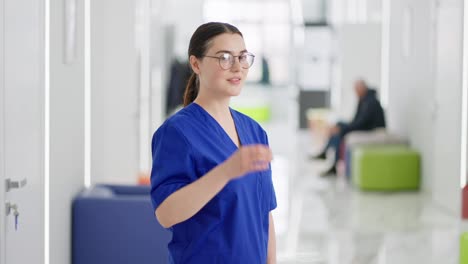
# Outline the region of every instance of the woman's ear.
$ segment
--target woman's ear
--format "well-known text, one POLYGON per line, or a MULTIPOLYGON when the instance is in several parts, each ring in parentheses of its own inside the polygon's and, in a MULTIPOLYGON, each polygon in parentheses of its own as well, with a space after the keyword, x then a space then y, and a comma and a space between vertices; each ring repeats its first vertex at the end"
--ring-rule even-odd
POLYGON ((200 74, 199 60, 193 55, 191 55, 189 59, 190 64, 192 69, 194 73, 199 74, 200 74))

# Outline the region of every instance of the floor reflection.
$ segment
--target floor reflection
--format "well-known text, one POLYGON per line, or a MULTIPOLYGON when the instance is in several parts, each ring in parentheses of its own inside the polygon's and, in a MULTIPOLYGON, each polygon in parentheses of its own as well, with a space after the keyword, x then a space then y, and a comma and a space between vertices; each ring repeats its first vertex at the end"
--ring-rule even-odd
POLYGON ((353 188, 345 178, 322 178, 317 174, 326 167, 325 163, 310 161, 307 156, 313 144, 307 132, 294 132, 295 135, 285 135, 285 130, 277 132, 269 132, 270 140, 275 156, 273 164, 273 178, 277 194, 278 208, 274 213, 277 232, 278 262, 282 264, 299 263, 356 264, 421 263, 454 264, 458 262, 458 218, 432 203, 426 194, 422 192, 386 193, 370 192, 362 192, 353 188))

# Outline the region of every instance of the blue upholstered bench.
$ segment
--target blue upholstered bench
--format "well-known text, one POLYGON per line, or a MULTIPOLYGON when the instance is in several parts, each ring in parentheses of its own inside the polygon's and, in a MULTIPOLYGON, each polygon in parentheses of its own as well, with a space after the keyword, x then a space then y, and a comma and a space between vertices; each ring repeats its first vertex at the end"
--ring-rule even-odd
POLYGON ((99 185, 80 192, 73 201, 72 214, 72 264, 127 264, 132 263, 145 264, 168 263, 167 247, 171 236, 169 231, 160 226, 155 217, 151 203, 149 186, 133 186, 99 185))

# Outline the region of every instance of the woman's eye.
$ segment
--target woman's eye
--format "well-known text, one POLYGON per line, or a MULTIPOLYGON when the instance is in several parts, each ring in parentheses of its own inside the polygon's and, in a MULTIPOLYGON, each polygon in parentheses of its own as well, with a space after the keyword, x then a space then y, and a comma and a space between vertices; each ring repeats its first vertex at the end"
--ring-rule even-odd
POLYGON ((224 54, 219 58, 223 61, 230 61, 231 57, 231 55, 229 54, 224 54))

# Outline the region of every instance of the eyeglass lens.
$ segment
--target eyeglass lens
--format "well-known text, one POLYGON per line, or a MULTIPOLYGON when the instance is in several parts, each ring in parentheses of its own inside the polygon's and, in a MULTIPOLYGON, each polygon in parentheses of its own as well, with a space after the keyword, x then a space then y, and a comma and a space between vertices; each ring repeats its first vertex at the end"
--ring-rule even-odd
POLYGON ((246 53, 239 55, 241 56, 232 56, 234 55, 227 53, 223 53, 219 58, 220 66, 224 69, 230 69, 235 62, 235 58, 238 57, 241 67, 246 69, 250 67, 253 63, 254 57, 252 54, 246 53))

